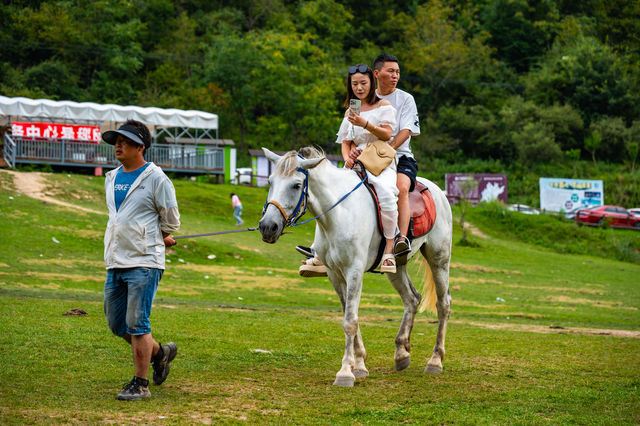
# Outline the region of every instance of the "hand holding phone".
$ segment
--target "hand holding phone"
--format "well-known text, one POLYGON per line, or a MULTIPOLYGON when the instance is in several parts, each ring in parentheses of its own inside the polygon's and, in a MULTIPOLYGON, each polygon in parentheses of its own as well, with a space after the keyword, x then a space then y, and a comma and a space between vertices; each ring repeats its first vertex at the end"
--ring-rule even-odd
MULTIPOLYGON (((357 114, 360 114, 361 110, 361 103, 360 99, 351 99, 350 102, 350 111, 351 110, 357 114)), ((353 117, 353 113, 351 111, 349 112, 353 117)))

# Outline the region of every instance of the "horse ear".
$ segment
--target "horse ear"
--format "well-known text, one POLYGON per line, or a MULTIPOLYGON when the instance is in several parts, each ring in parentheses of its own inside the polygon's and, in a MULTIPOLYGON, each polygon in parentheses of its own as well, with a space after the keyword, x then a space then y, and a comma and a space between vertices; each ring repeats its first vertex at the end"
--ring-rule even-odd
POLYGON ((300 167, 305 170, 307 170, 316 167, 321 161, 325 159, 324 157, 320 157, 318 158, 314 158, 302 160, 299 163, 299 167, 300 167))
POLYGON ((278 155, 274 153, 268 149, 263 147, 262 149, 264 153, 266 158, 270 161, 275 164, 281 159, 281 156, 278 155))

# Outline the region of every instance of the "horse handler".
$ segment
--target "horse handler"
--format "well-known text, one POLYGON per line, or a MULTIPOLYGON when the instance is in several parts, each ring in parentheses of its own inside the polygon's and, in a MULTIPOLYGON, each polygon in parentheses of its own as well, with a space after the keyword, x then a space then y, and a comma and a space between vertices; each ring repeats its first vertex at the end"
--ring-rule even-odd
POLYGON ((105 142, 114 146, 114 153, 121 166, 106 174, 105 187, 109 218, 104 239, 104 255, 107 271, 104 289, 104 309, 108 325, 112 332, 132 345, 135 376, 116 397, 121 400, 138 400, 150 397, 148 374, 149 364, 153 362, 153 381, 156 386, 162 384, 168 376, 171 362, 177 354, 177 346, 172 342, 162 345, 152 338, 149 318, 153 300, 165 267, 165 248, 176 244, 171 234, 179 229, 180 223, 175 191, 171 181, 158 166, 144 160, 143 152, 151 146, 151 136, 147 127, 141 122, 129 120, 117 130, 104 132, 102 138, 105 142))

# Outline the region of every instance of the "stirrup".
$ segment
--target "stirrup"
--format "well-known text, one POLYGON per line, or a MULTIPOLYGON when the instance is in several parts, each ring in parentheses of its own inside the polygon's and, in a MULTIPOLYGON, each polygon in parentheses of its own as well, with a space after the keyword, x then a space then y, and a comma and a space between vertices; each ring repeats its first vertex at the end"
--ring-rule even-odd
POLYGON ((402 265, 406 264, 408 260, 408 256, 411 252, 411 248, 410 243, 407 237, 400 234, 395 238, 394 250, 393 250, 396 257, 396 261, 397 265, 402 265))
POLYGON ((313 248, 299 245, 295 247, 298 252, 302 254, 308 258, 312 258, 315 254, 315 250, 313 248))

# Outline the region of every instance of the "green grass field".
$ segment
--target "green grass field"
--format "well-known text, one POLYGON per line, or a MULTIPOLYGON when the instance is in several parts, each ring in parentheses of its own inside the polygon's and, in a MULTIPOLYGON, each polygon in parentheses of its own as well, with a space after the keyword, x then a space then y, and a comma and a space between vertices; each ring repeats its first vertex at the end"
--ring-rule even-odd
MULTIPOLYGON (((10 175, 0 171, 0 326, 0 422, 4 424, 43 423, 127 423, 192 424, 229 423, 373 424, 394 423, 431 424, 457 423, 468 424, 639 424, 640 411, 640 263, 590 255, 589 246, 571 254, 544 239, 531 240, 527 233, 552 232, 558 241, 562 235, 574 235, 575 224, 528 217, 527 227, 509 229, 486 218, 493 214, 474 211, 468 216, 478 230, 470 236, 480 247, 454 246, 451 273, 452 312, 447 338, 443 374, 431 375, 422 373, 435 342, 435 315, 419 314, 413 331, 411 367, 400 373, 393 369, 394 340, 402 313, 400 299, 382 275, 366 275, 359 319, 368 355, 370 377, 347 389, 331 386, 345 348, 339 302, 327 278, 302 279, 296 272, 301 258, 294 250, 295 245, 313 241, 313 223, 296 228, 274 245, 264 244, 256 231, 182 241, 168 253, 167 270, 161 282, 151 319, 154 337, 161 342, 173 340, 180 348, 165 384, 151 387, 152 399, 133 403, 114 400, 116 395, 133 374, 130 347, 109 332, 102 309, 104 274, 102 235, 108 217, 47 203, 19 194, 10 175), (62 316, 71 308, 83 308, 89 316, 62 316)), ((182 216, 182 235, 235 229, 228 193, 237 192, 243 201, 246 225, 256 225, 267 193, 265 189, 174 180, 182 216)), ((104 212, 103 178, 53 173, 45 176, 49 196, 80 206, 104 212)), ((633 258, 638 233, 580 228, 598 242, 603 234, 622 244, 633 258)), ((410 268, 416 286, 421 275, 413 262, 410 268)), ((454 242, 462 237, 456 224, 454 242)))

